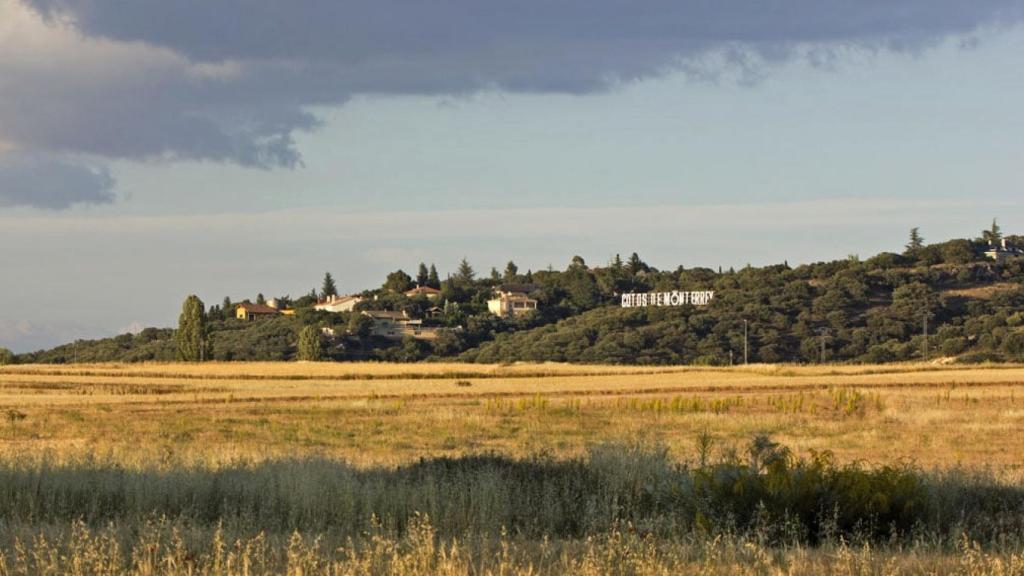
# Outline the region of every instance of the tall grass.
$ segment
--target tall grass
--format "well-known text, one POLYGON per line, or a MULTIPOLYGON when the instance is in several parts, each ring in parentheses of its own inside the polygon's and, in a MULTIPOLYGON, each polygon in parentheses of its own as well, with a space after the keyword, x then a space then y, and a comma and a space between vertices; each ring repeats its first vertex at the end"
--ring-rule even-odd
POLYGON ((79 522, 14 539, 14 547, 0 553, 0 576, 41 574, 170 576, 183 574, 233 576, 325 574, 363 576, 491 575, 495 576, 561 574, 576 576, 714 574, 868 575, 939 574, 1016 576, 1024 573, 1024 548, 987 549, 965 538, 949 550, 921 540, 902 547, 843 542, 812 548, 797 545, 769 546, 756 538, 741 535, 661 540, 638 534, 627 526, 581 540, 528 539, 506 533, 492 538, 440 536, 426 517, 416 517, 402 536, 378 528, 353 538, 341 538, 333 534, 305 535, 296 532, 288 535, 259 533, 236 536, 221 528, 189 529, 159 518, 133 530, 112 526, 94 530, 79 522))
POLYGON ((665 450, 611 445, 594 447, 583 457, 561 460, 540 457, 515 459, 489 455, 432 459, 396 468, 359 469, 328 459, 300 459, 228 466, 217 469, 127 470, 83 461, 73 465, 5 464, 0 468, 0 515, 6 526, 65 523, 80 520, 90 526, 143 522, 161 516, 193 526, 221 526, 235 531, 255 527, 277 533, 333 531, 347 536, 364 533, 375 525, 402 534, 416 515, 427 515, 440 535, 458 536, 466 533, 496 535, 505 530, 523 536, 578 538, 604 533, 624 524, 660 537, 691 533, 711 534, 761 532, 772 540, 811 544, 839 538, 890 541, 926 535, 947 541, 965 535, 982 543, 1024 535, 1024 487, 1001 483, 981 473, 921 471, 905 464, 869 468, 856 463, 837 465, 826 453, 798 459, 768 439, 758 437, 742 455, 732 454, 703 465, 671 461, 665 450))
POLYGON ((678 462, 657 446, 598 445, 581 457, 559 460, 542 456, 514 459, 490 455, 431 459, 396 468, 359 469, 337 461, 307 458, 220 467, 130 470, 88 461, 59 464, 9 462, 0 466, 0 574, 267 574, 276 573, 393 574, 663 574, 700 572, 795 573, 1022 573, 1024 569, 1024 488, 977 472, 927 472, 908 465, 870 466, 837 463, 826 453, 799 459, 767 437, 757 437, 742 451, 725 451, 711 459, 712 441, 706 437, 696 461, 678 462))

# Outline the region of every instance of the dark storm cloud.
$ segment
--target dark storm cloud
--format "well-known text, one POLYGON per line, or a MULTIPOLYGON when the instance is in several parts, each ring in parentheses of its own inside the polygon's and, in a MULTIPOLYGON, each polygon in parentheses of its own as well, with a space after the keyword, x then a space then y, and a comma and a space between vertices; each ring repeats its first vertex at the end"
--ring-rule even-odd
POLYGON ((38 208, 56 210, 65 209, 76 204, 104 204, 114 202, 113 188, 115 182, 108 171, 53 159, 25 157, 20 155, 0 156, 0 207, 28 206, 38 208))
POLYGON ((529 92, 585 93, 675 70, 714 76, 721 65, 749 68, 790 58, 803 47, 814 51, 812 62, 828 62, 831 49, 853 46, 868 49, 916 50, 955 35, 966 38, 980 29, 1018 23, 1024 13, 1020 0, 736 0, 600 0, 440 1, 250 0, 31 0, 0 0, 0 12, 42 15, 51 34, 60 34, 61 57, 54 58, 26 31, 22 36, 37 52, 26 52, 14 26, 5 46, 0 26, 0 139, 18 148, 56 153, 85 153, 108 158, 212 160, 258 167, 295 167, 301 160, 292 135, 318 126, 307 106, 342 104, 355 93, 456 94, 488 89, 529 92), (702 59, 713 52, 718 58, 709 64, 702 59))
POLYGON ((522 90, 588 91, 611 80, 640 77, 724 45, 739 44, 770 55, 798 43, 853 43, 899 49, 918 47, 948 35, 968 33, 982 26, 1018 21, 1024 11, 1018 0, 732 0, 600 0, 488 2, 477 0, 443 0, 439 2, 314 0, 283 2, 276 0, 137 0, 125 3, 107 0, 29 0, 43 14, 71 16, 85 32, 120 40, 141 41, 170 48, 195 60, 290 61, 308 65, 309 72, 325 73, 344 82, 335 86, 341 90, 463 91, 489 85, 522 90))

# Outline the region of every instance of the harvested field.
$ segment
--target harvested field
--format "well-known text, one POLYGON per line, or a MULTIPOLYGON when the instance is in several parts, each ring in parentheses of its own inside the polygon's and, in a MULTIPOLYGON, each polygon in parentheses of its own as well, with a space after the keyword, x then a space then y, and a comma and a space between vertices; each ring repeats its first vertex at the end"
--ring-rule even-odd
POLYGON ((845 461, 890 462, 912 460, 924 466, 997 467, 1013 471, 1021 464, 1019 431, 1024 428, 1024 368, 1013 366, 970 367, 915 365, 802 367, 798 366, 759 366, 724 368, 654 368, 554 365, 485 366, 452 364, 241 364, 160 365, 11 366, 0 368, 0 409, 25 415, 2 431, 4 456, 45 453, 62 457, 102 454, 129 466, 174 460, 216 462, 312 453, 364 465, 398 464, 426 457, 492 452, 519 457, 540 451, 574 456, 593 443, 643 441, 662 443, 676 454, 689 454, 698 431, 713 434, 721 448, 744 442, 754 433, 767 433, 798 451, 829 450, 845 461))

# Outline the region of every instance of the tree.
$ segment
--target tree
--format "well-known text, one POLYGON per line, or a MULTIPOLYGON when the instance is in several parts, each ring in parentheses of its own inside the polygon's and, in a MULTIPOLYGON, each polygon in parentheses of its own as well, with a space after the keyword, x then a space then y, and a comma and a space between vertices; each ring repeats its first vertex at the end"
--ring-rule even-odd
POLYGON ((429 286, 429 272, 425 264, 421 262, 419 265, 416 280, 417 286, 429 286))
POLYGON ((330 272, 326 272, 323 281, 321 291, 321 296, 325 298, 331 296, 335 296, 338 294, 335 282, 330 272))
POLYGON ((177 357, 179 361, 192 362, 200 362, 210 359, 212 346, 208 328, 205 307, 202 301, 195 295, 190 295, 185 299, 179 319, 179 327, 175 335, 177 347, 177 357))
POLYGON ((994 217, 990 229, 983 231, 983 240, 987 241, 991 245, 995 245, 999 243, 1002 238, 1001 228, 999 226, 996 219, 994 217))
POLYGON ((506 266, 503 276, 503 280, 508 283, 513 283, 517 281, 518 273, 518 267, 513 261, 509 261, 506 266))
POLYGON ((383 290, 399 293, 403 293, 413 287, 413 283, 412 278, 402 270, 397 270, 396 272, 389 273, 383 286, 383 290))
POLYGON ((361 338, 365 338, 371 335, 373 327, 373 320, 369 317, 360 313, 354 313, 349 317, 348 329, 349 333, 361 338))
POLYGON ((459 282, 467 284, 471 283, 475 277, 475 271, 469 263, 465 256, 460 262, 456 274, 456 278, 459 282))
POLYGON ((225 296, 222 303, 221 308, 221 315, 222 319, 228 319, 234 316, 234 312, 232 304, 230 297, 225 296))
POLYGON ((315 362, 322 359, 323 348, 321 338, 321 330, 315 325, 307 325, 300 331, 297 349, 297 360, 315 362))
POLYGON ((434 264, 431 264, 428 275, 428 280, 426 285, 436 289, 440 289, 441 281, 440 281, 438 273, 434 264))
POLYGON ((915 227, 910 230, 909 242, 906 246, 905 254, 912 255, 920 251, 924 246, 924 238, 920 235, 918 227, 915 227))
POLYGON ((624 265, 619 254, 616 254, 612 260, 609 266, 614 273, 618 275, 623 269, 624 265))
POLYGON ((967 240, 959 239, 961 240, 952 240, 940 245, 939 252, 943 262, 954 264, 963 264, 971 262, 975 255, 971 242, 967 240))
POLYGON ((4 365, 13 364, 15 361, 15 357, 13 353, 9 350, 5 348, 0 348, 0 366, 4 365))
POLYGON ((256 300, 256 304, 260 305, 264 305, 266 304, 266 300, 263 294, 262 293, 258 293, 256 300))
POLYGON ((646 271, 648 267, 640 258, 638 254, 634 251, 629 258, 626 265, 626 269, 630 276, 634 276, 642 271, 646 271))
POLYGON ((492 267, 490 274, 490 279, 495 282, 501 282, 502 280, 502 276, 495 267, 492 267))

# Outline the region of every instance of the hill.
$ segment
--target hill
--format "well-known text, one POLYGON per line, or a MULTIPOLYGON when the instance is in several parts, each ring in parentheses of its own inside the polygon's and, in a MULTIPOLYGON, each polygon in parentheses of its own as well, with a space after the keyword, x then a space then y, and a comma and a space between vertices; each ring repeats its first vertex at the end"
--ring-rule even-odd
MULTIPOLYGON (((902 253, 883 253, 863 261, 857 257, 791 267, 787 264, 729 270, 681 267, 658 271, 634 254, 624 262, 617 256, 606 266, 592 267, 576 256, 566 269, 521 273, 511 261, 505 271, 479 278, 465 260, 456 275, 436 285, 441 290, 436 300, 404 293, 416 283, 401 270, 391 273, 381 288, 366 290, 355 311, 337 314, 315 311, 316 291, 292 302, 297 314, 252 322, 234 319, 231 299, 208 309, 213 360, 293 360, 300 329, 308 324, 323 327, 326 359, 410 361, 451 358, 474 362, 549 361, 600 363, 672 364, 677 363, 721 364, 749 362, 884 362, 953 356, 963 361, 1024 360, 1024 258, 1017 252, 1002 254, 997 262, 986 255, 989 241, 960 239, 931 245, 913 244, 902 253), (362 310, 401 311, 431 327, 450 328, 434 340, 391 340, 370 334, 360 323, 362 310), (624 292, 713 290, 716 296, 708 306, 621 309, 617 303, 624 292), (515 318, 498 317, 488 311, 487 302, 496 286, 511 282, 529 286, 538 311, 515 318)), ((170 361, 177 355, 171 329, 150 329, 134 335, 80 342, 16 357, 17 362, 60 363, 76 361, 170 361)), ((1020 236, 1006 239, 1021 246, 1020 236)))

